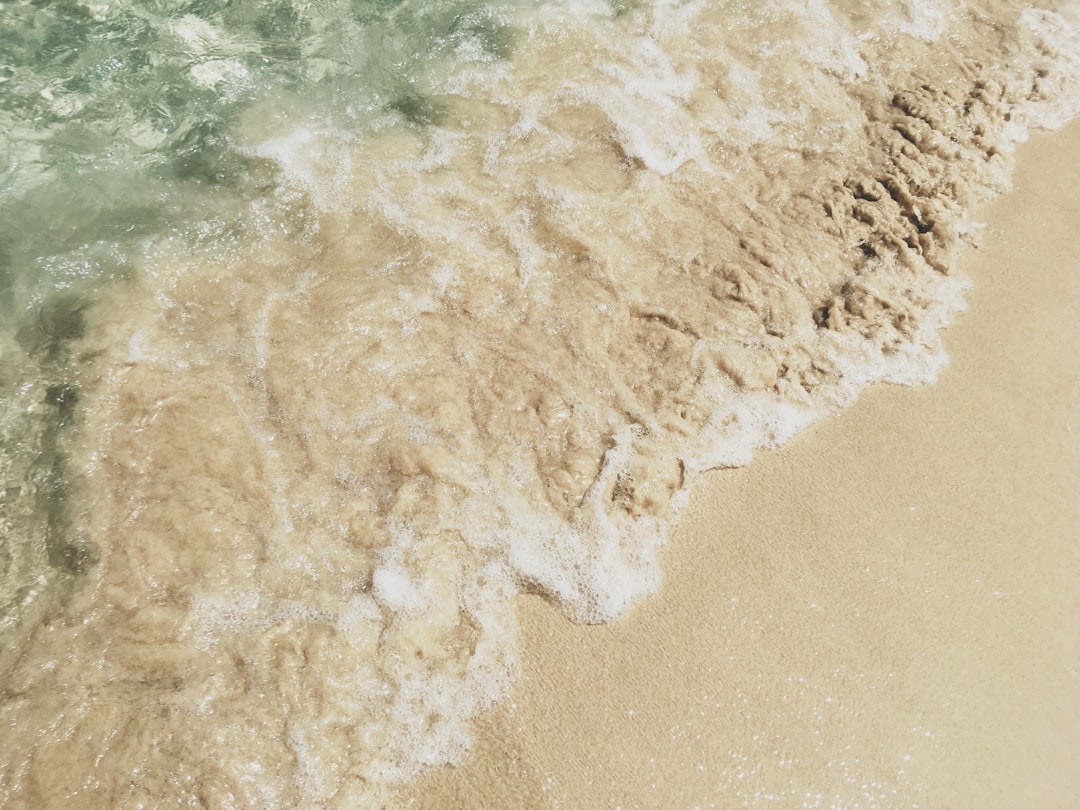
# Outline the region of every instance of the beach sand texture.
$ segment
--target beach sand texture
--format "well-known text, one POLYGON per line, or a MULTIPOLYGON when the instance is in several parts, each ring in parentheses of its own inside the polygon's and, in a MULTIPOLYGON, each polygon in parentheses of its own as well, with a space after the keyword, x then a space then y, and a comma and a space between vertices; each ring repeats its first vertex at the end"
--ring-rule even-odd
POLYGON ((1033 131, 1058 129, 1080 112, 1080 5, 1074 0, 689 0, 394 0, 62 3, 4 4, 0 157, 0 729, 0 806, 18 808, 236 808, 832 806, 1066 806, 1075 799, 1075 501, 1076 285, 1072 239, 1076 130, 1029 149, 1029 165, 968 259, 973 315, 949 335, 955 360, 938 388, 878 389, 875 383, 932 384, 949 359, 940 339, 966 305, 956 257, 978 240, 971 212, 1010 185, 1014 151, 1033 131))
POLYGON ((781 449, 759 453, 749 467, 715 472, 701 482, 663 558, 665 581, 660 593, 608 626, 576 626, 538 598, 520 598, 523 675, 508 700, 486 717, 467 763, 435 772, 416 784, 408 807, 661 808, 1080 808, 1080 455, 1080 195, 1080 125, 1059 133, 1037 136, 1021 150, 1013 190, 982 210, 983 243, 965 253, 961 265, 974 282, 967 311, 943 339, 953 361, 935 385, 925 388, 873 387, 849 410, 824 420, 781 449))

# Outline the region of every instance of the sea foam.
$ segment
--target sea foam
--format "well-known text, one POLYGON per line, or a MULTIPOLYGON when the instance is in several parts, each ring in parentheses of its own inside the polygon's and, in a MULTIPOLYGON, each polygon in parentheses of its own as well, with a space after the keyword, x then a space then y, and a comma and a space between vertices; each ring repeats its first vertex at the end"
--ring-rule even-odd
MULTIPOLYGON (((972 207, 1008 184, 1011 151, 1032 126, 1060 126, 1080 107, 1080 16, 1075 5, 916 3, 419 4, 344 8, 308 19, 286 4, 272 21, 240 3, 223 17, 137 17, 168 46, 167 71, 130 74, 187 89, 206 108, 183 106, 184 139, 151 125, 160 111, 132 86, 126 62, 96 61, 102 100, 144 126, 113 152, 156 213, 129 235, 105 217, 54 249, 30 235, 12 243, 26 267, 56 267, 66 299, 27 273, 7 306, 39 307, 46 317, 4 329, 4 473, 16 492, 2 514, 11 535, 3 570, 3 724, 23 731, 0 740, 0 797, 11 807, 142 806, 168 802, 237 807, 380 807, 419 770, 466 757, 472 718, 505 694, 517 673, 514 595, 539 592, 576 622, 611 621, 660 586, 658 555, 696 477, 713 468, 747 464, 756 448, 779 445, 876 382, 929 383, 946 361, 938 334, 964 305, 953 253, 973 232, 972 207)), ((73 164, 43 162, 4 187, 7 203, 59 198, 73 164)), ((53 81, 49 132, 67 134, 75 91, 53 81)), ((94 6, 95 25, 132 25, 133 9, 94 6)), ((101 119, 86 120, 87 138, 104 139, 101 119)), ((32 78, 21 74, 15 97, 31 98, 32 78)))

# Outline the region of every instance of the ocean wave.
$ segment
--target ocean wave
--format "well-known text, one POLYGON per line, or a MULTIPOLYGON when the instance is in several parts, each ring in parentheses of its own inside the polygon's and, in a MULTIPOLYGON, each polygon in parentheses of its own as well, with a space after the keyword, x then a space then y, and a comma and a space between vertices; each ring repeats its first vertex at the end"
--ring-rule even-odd
MULTIPOLYGON (((300 12, 291 4, 203 13, 193 4, 151 12, 102 4, 77 7, 90 55, 67 57, 74 76, 99 72, 97 90, 49 74, 64 57, 18 74, 6 114, 28 145, 4 188, 7 209, 25 212, 13 237, 1 381, 10 392, 0 431, 7 491, 3 569, 3 723, 23 731, 0 742, 0 794, 8 806, 127 806, 163 802, 242 807, 380 807, 422 767, 459 761, 469 747, 469 720, 504 694, 516 675, 514 595, 539 591, 577 622, 610 621, 660 585, 657 556, 696 476, 712 468, 747 464, 755 448, 779 444, 877 382, 928 383, 946 360, 937 335, 963 305, 953 254, 973 234, 973 206, 1008 184, 1011 152, 1033 126, 1060 126, 1080 102, 1080 13, 1074 4, 952 3, 549 3, 538 6, 403 3, 300 12), (183 132, 132 126, 178 87, 183 132), (108 200, 97 220, 86 197, 66 192, 90 179, 108 200), (169 59, 142 64, 148 42, 170 44, 169 59), (77 132, 90 139, 92 159, 74 154, 77 132), (50 112, 39 122, 22 112, 44 102, 50 112), (108 71, 113 40, 126 45, 108 71), (56 207, 53 226, 33 224, 56 207)), ((22 31, 55 10, 18 6, 22 31)))

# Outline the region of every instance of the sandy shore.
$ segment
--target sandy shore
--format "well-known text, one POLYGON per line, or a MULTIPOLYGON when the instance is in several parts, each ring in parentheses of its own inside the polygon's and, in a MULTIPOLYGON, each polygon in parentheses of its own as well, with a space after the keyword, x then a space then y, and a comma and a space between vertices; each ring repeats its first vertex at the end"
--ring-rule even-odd
POLYGON ((983 211, 984 243, 965 257, 970 309, 945 337, 952 361, 936 385, 922 389, 876 386, 848 411, 819 424, 779 451, 760 453, 749 468, 715 473, 701 484, 665 556, 664 590, 620 621, 599 627, 574 626, 538 597, 520 599, 523 675, 510 699, 481 720, 473 752, 463 766, 439 770, 417 782, 407 806, 439 808, 688 808, 693 807, 1080 808, 1080 428, 1080 123, 1062 132, 1037 137, 1021 151, 1014 190, 983 211))

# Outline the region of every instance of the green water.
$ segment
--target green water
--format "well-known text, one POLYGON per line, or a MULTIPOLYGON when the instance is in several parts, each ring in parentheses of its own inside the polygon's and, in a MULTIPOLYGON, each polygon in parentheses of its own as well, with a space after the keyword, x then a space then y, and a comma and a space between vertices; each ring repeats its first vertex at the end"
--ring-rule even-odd
POLYGON ((234 127, 254 108, 283 130, 310 127, 353 135, 386 126, 426 127, 440 120, 438 96, 447 65, 503 59, 513 38, 496 7, 473 0, 282 2, 22 2, 0 3, 0 476, 1 571, 0 628, 31 624, 24 614, 47 593, 60 593, 57 582, 94 561, 69 516, 65 444, 79 419, 79 375, 85 359, 73 351, 88 312, 107 285, 139 275, 163 244, 179 244, 221 261, 241 257, 262 235, 295 226, 296 195, 281 195, 277 165, 241 150, 234 127))
POLYGON ((208 232, 228 230, 235 202, 251 200, 274 182, 273 168, 238 153, 229 130, 252 105, 270 103, 286 114, 355 133, 396 116, 418 126, 437 120, 439 107, 429 97, 436 89, 437 66, 448 61, 500 59, 508 53, 512 38, 494 6, 453 0, 447 2, 318 2, 4 3, 0 32, 0 260, 3 264, 2 301, 8 318, 38 304, 54 289, 84 289, 124 275, 137 242, 167 230, 205 239, 208 232))

